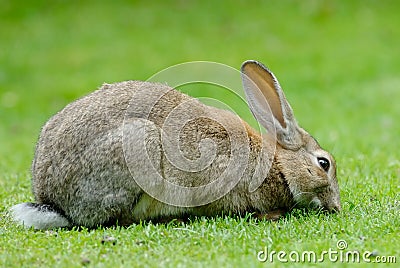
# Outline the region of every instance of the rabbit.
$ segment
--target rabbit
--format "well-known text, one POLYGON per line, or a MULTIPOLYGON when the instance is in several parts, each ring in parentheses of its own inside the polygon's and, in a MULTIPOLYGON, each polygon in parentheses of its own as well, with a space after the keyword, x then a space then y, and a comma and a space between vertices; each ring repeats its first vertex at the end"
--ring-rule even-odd
POLYGON ((331 154, 323 150, 314 138, 303 129, 299 127, 277 79, 271 71, 261 63, 250 59, 242 64, 241 73, 244 89, 250 110, 259 123, 267 130, 263 135, 251 127, 233 112, 209 106, 164 84, 139 81, 128 81, 104 85, 99 89, 71 103, 55 115, 43 126, 36 148, 32 168, 32 188, 36 203, 24 203, 15 205, 10 209, 13 219, 19 224, 41 230, 65 227, 82 226, 90 228, 117 225, 126 226, 143 221, 159 221, 190 216, 242 215, 246 213, 252 213, 261 218, 276 217, 296 207, 304 207, 338 213, 341 209, 335 161, 331 154))

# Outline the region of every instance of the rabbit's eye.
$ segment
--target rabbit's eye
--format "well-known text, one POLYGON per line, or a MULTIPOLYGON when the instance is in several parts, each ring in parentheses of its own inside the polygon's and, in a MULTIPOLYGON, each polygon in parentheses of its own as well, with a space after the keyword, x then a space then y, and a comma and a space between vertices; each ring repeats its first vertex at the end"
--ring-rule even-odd
POLYGON ((317 159, 319 164, 324 171, 328 172, 330 167, 330 164, 329 160, 325 159, 327 158, 322 157, 318 157, 317 159))

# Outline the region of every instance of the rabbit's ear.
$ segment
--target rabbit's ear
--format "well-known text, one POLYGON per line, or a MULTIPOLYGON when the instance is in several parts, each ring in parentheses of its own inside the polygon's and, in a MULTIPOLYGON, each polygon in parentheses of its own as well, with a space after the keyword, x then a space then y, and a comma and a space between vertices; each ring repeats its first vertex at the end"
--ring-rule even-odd
POLYGON ((301 132, 294 117, 292 109, 287 101, 276 77, 263 65, 256 61, 245 61, 241 68, 243 85, 250 109, 257 120, 268 132, 273 135, 276 134, 277 141, 283 146, 289 149, 299 148, 303 144, 301 132))

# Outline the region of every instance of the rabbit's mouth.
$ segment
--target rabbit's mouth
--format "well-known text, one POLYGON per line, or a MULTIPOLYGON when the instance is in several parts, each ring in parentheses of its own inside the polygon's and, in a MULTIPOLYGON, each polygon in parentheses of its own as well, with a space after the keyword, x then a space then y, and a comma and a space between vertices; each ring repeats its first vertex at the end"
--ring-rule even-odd
POLYGON ((300 192, 293 196, 295 204, 294 207, 301 208, 305 208, 315 210, 323 210, 325 209, 323 204, 321 200, 316 193, 312 192, 300 192))
POLYGON ((315 195, 315 192, 313 195, 310 193, 302 193, 299 197, 295 199, 295 207, 300 208, 304 208, 313 210, 317 210, 323 212, 331 213, 335 213, 340 211, 340 206, 331 207, 324 204, 323 203, 319 197, 315 195))
POLYGON ((340 212, 341 208, 340 204, 337 204, 335 203, 331 205, 327 204, 324 204, 318 196, 316 196, 312 198, 313 199, 309 202, 309 206, 308 207, 312 209, 316 209, 320 210, 324 212, 331 213, 335 213, 340 212))

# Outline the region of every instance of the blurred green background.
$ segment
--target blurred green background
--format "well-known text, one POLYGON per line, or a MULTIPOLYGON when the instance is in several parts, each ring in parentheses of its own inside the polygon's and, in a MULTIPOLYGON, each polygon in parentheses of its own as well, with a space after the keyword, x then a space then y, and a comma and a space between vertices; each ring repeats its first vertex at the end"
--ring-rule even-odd
MULTIPOLYGON (((345 215, 351 214, 355 207, 362 207, 356 218, 345 223, 362 223, 371 200, 379 200, 379 221, 384 223, 384 215, 399 214, 400 130, 398 122, 400 115, 400 2, 367 0, 343 1, 316 0, 250 1, 51 1, 0 1, 0 192, 2 212, 13 203, 31 200, 29 169, 40 128, 48 118, 70 102, 98 88, 102 83, 126 80, 145 80, 167 67, 189 61, 214 61, 238 68, 244 60, 253 59, 261 61, 273 71, 279 80, 300 124, 319 140, 322 146, 333 153, 338 163, 338 175, 345 215)), ((387 252, 400 252, 392 246, 399 238, 389 232, 387 238, 379 240, 380 234, 374 233, 372 218, 365 228, 382 249, 387 245, 387 252)), ((391 224, 395 218, 387 216, 387 224, 391 224)), ((355 226, 358 231, 363 226, 355 226)))

